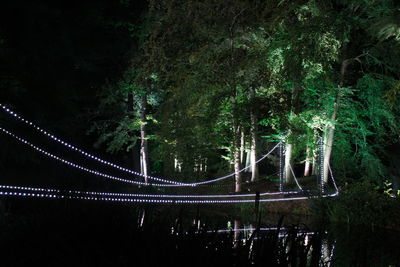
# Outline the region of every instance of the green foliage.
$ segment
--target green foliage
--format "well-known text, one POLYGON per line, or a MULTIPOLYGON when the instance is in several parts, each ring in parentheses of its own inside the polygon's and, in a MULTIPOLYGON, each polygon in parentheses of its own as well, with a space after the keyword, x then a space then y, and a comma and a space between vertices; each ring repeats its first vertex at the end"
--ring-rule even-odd
MULTIPOLYGON (((138 41, 138 51, 132 55, 132 64, 121 79, 105 89, 101 107, 104 118, 114 118, 94 126, 102 133, 99 142, 108 142, 109 151, 130 149, 137 139, 137 133, 142 123, 139 118, 140 98, 146 93, 150 107, 146 123, 152 133, 154 154, 158 167, 178 159, 189 173, 196 162, 214 159, 212 173, 230 167, 241 133, 245 135, 245 145, 249 146, 251 126, 249 114, 256 114, 259 134, 269 141, 279 140, 285 135, 294 146, 294 159, 297 164, 304 163, 306 147, 314 151, 317 138, 327 134, 329 129, 335 128, 332 160, 338 180, 366 180, 379 182, 389 175, 385 163, 385 144, 398 142, 398 71, 400 67, 397 25, 398 5, 391 0, 371 1, 311 1, 291 2, 283 1, 245 2, 237 0, 221 1, 196 1, 170 0, 149 2, 149 11, 141 22, 121 20, 112 25, 117 30, 123 29, 133 33, 132 38, 138 41), (129 95, 134 97, 131 111, 127 105, 129 95), (336 105, 339 111, 333 119, 336 105)), ((127 8, 131 1, 121 1, 127 8)))
POLYGON ((339 223, 344 223, 352 225, 363 225, 373 227, 396 227, 400 221, 400 213, 398 207, 399 203, 399 199, 391 198, 385 194, 377 190, 377 187, 371 183, 367 182, 360 182, 347 186, 337 198, 329 200, 317 201, 314 212, 322 212, 330 222, 339 223))

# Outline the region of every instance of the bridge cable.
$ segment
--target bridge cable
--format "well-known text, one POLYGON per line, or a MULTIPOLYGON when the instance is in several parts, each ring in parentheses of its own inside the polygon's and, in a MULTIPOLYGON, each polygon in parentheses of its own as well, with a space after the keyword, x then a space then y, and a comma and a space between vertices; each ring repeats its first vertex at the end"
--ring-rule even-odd
POLYGON ((76 151, 85 156, 101 163, 135 175, 161 182, 175 184, 183 186, 194 186, 204 184, 211 183, 225 179, 235 175, 235 174, 243 172, 264 159, 278 147, 279 143, 266 154, 256 161, 238 171, 224 176, 209 180, 201 182, 193 183, 183 183, 172 180, 151 176, 147 175, 147 176, 135 171, 122 167, 118 165, 102 159, 72 145, 51 134, 37 125, 30 121, 22 117, 2 104, 0 102, 0 107, 9 115, 25 123, 41 133, 46 136, 70 149, 76 151))
MULTIPOLYGON (((144 203, 167 204, 224 204, 247 203, 251 203, 255 202, 255 199, 232 199, 228 200, 214 199, 201 200, 193 199, 159 199, 137 198, 116 197, 104 196, 81 196, 71 195, 64 193, 60 193, 34 192, 35 193, 19 191, 15 192, 5 191, 0 191, 0 196, 32 197, 37 198, 62 199, 72 199, 83 200, 104 201, 110 202, 129 203, 144 203)), ((259 200, 261 202, 275 202, 284 201, 303 200, 321 197, 332 197, 337 196, 338 192, 331 194, 327 194, 320 196, 308 196, 290 197, 272 198, 268 199, 264 198, 259 200)))
POLYGON ((293 176, 294 179, 297 185, 300 190, 304 190, 303 189, 300 185, 297 179, 290 163, 289 162, 289 167, 293 176))

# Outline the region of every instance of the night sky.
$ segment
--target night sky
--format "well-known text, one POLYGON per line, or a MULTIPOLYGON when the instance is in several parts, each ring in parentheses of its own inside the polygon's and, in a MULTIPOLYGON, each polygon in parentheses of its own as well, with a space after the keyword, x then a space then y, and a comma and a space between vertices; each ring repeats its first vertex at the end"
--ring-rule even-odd
MULTIPOLYGON (((12 108, 60 137, 91 150, 97 137, 88 135, 91 119, 90 114, 98 107, 98 95, 104 83, 117 81, 130 62, 130 56, 135 50, 136 45, 126 27, 116 27, 116 23, 139 23, 145 10, 145 1, 11 1, 3 1, 0 11, 0 39, 2 44, 0 48, 0 102, 12 108)), ((0 158, 16 163, 21 161, 41 158, 30 154, 25 148, 5 140, 0 158)), ((38 140, 29 130, 21 128, 20 132, 33 139, 38 140)), ((6 119, 2 123, 11 123, 15 132, 19 126, 6 119)))
POLYGON ((117 21, 139 21, 143 8, 141 1, 132 1, 132 4, 122 4, 118 1, 4 1, 0 13, 0 36, 3 44, 0 49, 0 98, 2 103, 14 105, 21 111, 30 115, 32 119, 39 120, 50 125, 56 123, 58 127, 66 126, 71 132, 75 126, 79 127, 82 118, 75 116, 86 109, 95 108, 97 93, 106 80, 113 81, 117 79, 129 62, 129 56, 134 46, 127 30, 122 27, 117 28, 112 25, 117 21))

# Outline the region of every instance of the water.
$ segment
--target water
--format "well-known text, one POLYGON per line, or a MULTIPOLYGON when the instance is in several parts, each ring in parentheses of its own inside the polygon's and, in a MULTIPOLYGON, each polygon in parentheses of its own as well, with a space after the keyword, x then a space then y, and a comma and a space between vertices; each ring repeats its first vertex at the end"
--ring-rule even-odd
POLYGON ((152 206, 140 206, 72 201, 65 202, 60 201, 20 200, 11 198, 1 200, 0 211, 0 252, 1 266, 29 266, 35 264, 42 266, 400 266, 400 236, 399 232, 341 226, 328 226, 314 223, 309 218, 293 217, 280 220, 279 216, 264 214, 258 224, 254 216, 241 217, 234 206, 218 207, 210 206, 193 208, 173 206, 166 206, 159 208, 152 206))

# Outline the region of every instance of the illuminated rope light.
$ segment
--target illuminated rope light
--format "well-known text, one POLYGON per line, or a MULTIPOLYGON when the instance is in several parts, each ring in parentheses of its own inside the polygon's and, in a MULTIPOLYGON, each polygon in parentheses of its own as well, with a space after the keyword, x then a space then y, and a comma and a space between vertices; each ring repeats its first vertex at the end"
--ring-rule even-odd
MULTIPOLYGON (((205 184, 197 185, 195 186, 210 187, 232 187, 232 181, 231 183, 215 184, 205 184)), ((273 178, 278 176, 279 172, 280 171, 278 171, 273 174, 269 175, 268 178, 273 178)), ((251 183, 248 181, 243 181, 240 183, 237 184, 244 185, 248 185, 251 183)), ((266 178, 266 180, 261 183, 263 184, 267 183, 269 182, 266 178)))
POLYGON ((76 151, 81 154, 85 156, 101 163, 118 169, 129 173, 135 175, 161 182, 175 184, 185 186, 193 186, 210 183, 216 182, 233 176, 238 173, 240 173, 248 169, 253 165, 258 163, 267 157, 279 144, 278 144, 269 152, 263 156, 255 162, 243 168, 237 172, 234 172, 230 174, 210 180, 194 183, 183 183, 172 180, 169 180, 161 178, 148 175, 146 176, 142 174, 132 170, 122 167, 118 165, 102 159, 72 145, 60 139, 28 120, 27 120, 20 116, 15 112, 7 108, 7 107, 0 103, 0 107, 6 112, 10 115, 19 120, 27 124, 48 137, 72 150, 76 151))
MULTIPOLYGON (((332 182, 337 193, 339 194, 339 190, 336 183, 331 167, 329 161, 328 163, 328 168, 331 178, 332 182)), ((322 138, 320 138, 321 147, 323 147, 323 145, 327 145, 323 142, 322 138)), ((324 162, 320 163, 323 164, 323 163, 324 162)), ((320 180, 323 181, 323 179, 320 180)))
MULTIPOLYGON (((38 198, 61 199, 91 200, 96 201, 116 202, 123 203, 144 203, 167 204, 225 204, 246 203, 250 203, 256 200, 194 200, 178 199, 174 200, 168 199, 160 199, 120 198, 111 197, 93 196, 74 196, 61 194, 39 193, 20 192, 16 192, 0 191, 0 196, 32 197, 38 198)), ((260 199, 260 202, 272 202, 285 201, 304 200, 308 199, 321 197, 323 198, 337 196, 337 191, 336 193, 319 196, 311 197, 296 197, 286 198, 264 199, 260 199)))
POLYGON ((1 127, 0 126, 0 130, 7 134, 11 136, 20 142, 25 144, 31 147, 35 150, 43 154, 48 157, 59 161, 65 164, 80 170, 99 176, 109 179, 127 183, 146 186, 169 187, 178 186, 182 186, 184 185, 172 184, 154 184, 135 181, 118 177, 113 176, 111 175, 105 174, 96 170, 93 170, 82 166, 61 158, 42 149, 25 140, 10 132, 1 127))
MULTIPOLYGON (((43 192, 48 193, 50 192, 60 194, 65 193, 70 194, 93 195, 99 196, 128 197, 154 198, 230 198, 251 197, 255 197, 256 194, 234 194, 230 195, 226 194, 216 195, 171 195, 165 194, 159 195, 161 194, 141 194, 123 193, 101 192, 86 191, 70 190, 63 190, 43 188, 32 187, 28 187, 4 185, 0 185, 0 189, 8 189, 18 191, 26 191, 43 192)), ((260 194, 260 196, 287 195, 290 194, 299 194, 299 191, 290 191, 286 192, 265 192, 260 194)))
MULTIPOLYGON (((200 195, 162 195, 140 194, 131 194, 117 193, 101 192, 71 191, 65 191, 54 189, 44 188, 24 187, 20 186, 0 185, 0 189, 7 189, 17 191, 30 191, 39 192, 41 193, 21 192, 0 191, 0 195, 11 196, 29 196, 36 197, 59 198, 79 199, 88 200, 103 200, 107 201, 130 202, 164 203, 187 203, 189 204, 208 203, 212 204, 217 203, 244 203, 253 202, 256 201, 252 199, 240 200, 193 200, 179 199, 175 200, 157 199, 146 199, 146 197, 157 198, 166 198, 171 197, 175 198, 186 197, 192 197, 194 198, 200 195), (85 196, 70 195, 75 193, 82 194, 85 196), (142 197, 133 199, 131 198, 126 198, 126 196, 135 197, 142 197), (116 198, 116 196, 121 196, 124 198, 116 198)), ((289 200, 299 200, 319 197, 317 196, 313 196, 309 197, 294 197, 270 199, 260 199, 261 202, 286 201, 289 200)), ((337 196, 337 191, 336 193, 322 196, 323 197, 328 197, 337 196)), ((220 195, 208 195, 205 197, 215 197, 220 195)), ((294 193, 300 193, 297 191, 290 192, 286 192, 287 194, 294 193)), ((266 195, 271 193, 266 192, 259 195, 266 195)), ((236 195, 236 197, 242 197, 245 195, 236 195)), ((251 194, 246 194, 252 196, 251 194)))
POLYGON ((27 120, 20 116, 15 112, 7 108, 2 104, 0 104, 0 107, 10 115, 19 120, 27 124, 44 135, 61 144, 72 150, 76 151, 87 157, 99 162, 129 173, 132 174, 143 177, 145 177, 161 182, 176 184, 183 185, 184 183, 177 182, 150 176, 146 176, 142 174, 132 170, 125 168, 113 163, 107 161, 95 156, 80 149, 60 139, 28 120, 27 120))
POLYGON ((200 185, 214 182, 222 180, 228 178, 244 171, 248 169, 252 166, 256 164, 257 164, 268 156, 278 147, 280 143, 278 143, 266 154, 253 163, 243 168, 238 171, 221 177, 210 180, 204 181, 203 182, 191 183, 193 185, 200 185))
POLYGON ((330 164, 328 164, 329 171, 331 175, 331 177, 334 187, 337 193, 338 192, 339 194, 339 190, 336 184, 333 174, 330 164))
POLYGON ((320 187, 321 193, 324 193, 324 143, 321 137, 320 139, 320 146, 319 150, 320 158, 320 187))
POLYGON ((284 174, 283 170, 284 166, 283 159, 283 153, 284 155, 283 146, 284 144, 281 140, 279 147, 279 191, 283 192, 283 184, 284 174))
POLYGON ((0 126, 0 130, 19 141, 20 142, 25 144, 31 147, 35 150, 43 154, 48 157, 59 161, 67 165, 89 173, 109 179, 127 183, 146 186, 165 187, 185 187, 183 186, 193 187, 198 184, 186 184, 182 185, 176 184, 156 184, 140 182, 122 178, 110 175, 94 170, 87 168, 69 161, 59 157, 40 148, 36 146, 24 139, 20 137, 1 127, 0 126))
POLYGON ((300 190, 303 190, 299 183, 297 179, 290 163, 289 162, 289 167, 290 169, 294 179, 296 183, 300 190))
POLYGON ((38 188, 17 186, 4 185, 0 185, 0 189, 4 189, 21 190, 31 191, 44 192, 60 192, 60 190, 54 189, 50 189, 38 188))

